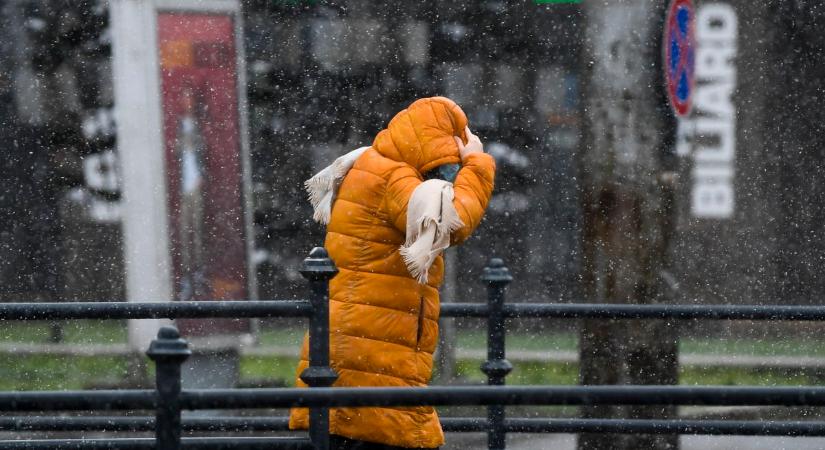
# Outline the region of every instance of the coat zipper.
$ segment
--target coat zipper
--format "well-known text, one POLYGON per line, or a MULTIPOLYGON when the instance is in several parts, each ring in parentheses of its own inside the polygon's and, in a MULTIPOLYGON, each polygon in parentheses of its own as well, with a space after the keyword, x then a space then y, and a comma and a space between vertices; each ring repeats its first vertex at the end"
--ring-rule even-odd
POLYGON ((420 352, 420 343, 422 336, 423 331, 424 311, 424 305, 425 299, 422 295, 420 298, 420 302, 418 314, 418 326, 416 340, 416 350, 420 352))

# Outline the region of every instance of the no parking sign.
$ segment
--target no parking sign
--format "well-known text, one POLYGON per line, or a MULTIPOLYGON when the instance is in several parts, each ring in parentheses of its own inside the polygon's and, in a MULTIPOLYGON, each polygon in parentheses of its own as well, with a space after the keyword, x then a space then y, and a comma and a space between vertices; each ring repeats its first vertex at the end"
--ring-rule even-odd
POLYGON ((696 17, 692 0, 673 0, 669 5, 664 28, 664 77, 669 101, 675 113, 681 117, 688 115, 691 108, 691 98, 694 90, 695 76, 695 25, 696 17))

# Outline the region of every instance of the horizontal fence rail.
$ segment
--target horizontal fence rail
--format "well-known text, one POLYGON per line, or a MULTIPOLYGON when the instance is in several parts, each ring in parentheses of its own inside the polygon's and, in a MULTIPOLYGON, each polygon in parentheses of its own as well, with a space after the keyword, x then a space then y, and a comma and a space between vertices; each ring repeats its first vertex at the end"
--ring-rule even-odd
POLYGON ((155 390, 94 390, 90 391, 43 391, 21 392, 0 392, 0 411, 67 411, 155 409, 157 405, 157 394, 155 390))
MULTIPOLYGON (((156 418, 147 416, 139 417, 115 417, 85 416, 67 417, 63 416, 55 417, 39 417, 22 416, 18 417, 0 417, 0 431, 121 431, 138 432, 155 431, 156 418)), ((202 418, 184 417, 181 422, 182 431, 215 432, 266 431, 288 431, 288 417, 216 417, 202 418)))
POLYGON ((0 320, 20 321, 37 320, 104 319, 155 319, 164 318, 168 319, 189 318, 258 318, 281 317, 309 317, 313 311, 308 301, 294 300, 276 300, 274 301, 203 301, 181 302, 153 302, 139 303, 135 302, 63 303, 0 303, 0 320))
MULTIPOLYGON (((242 318, 298 317, 309 317, 313 311, 309 302, 300 300, 271 300, 267 301, 204 301, 182 302, 139 302, 15 303, 0 303, 0 320, 19 321, 38 320, 115 319, 242 318)), ((730 305, 641 305, 595 304, 512 303, 503 305, 502 312, 507 318, 564 318, 571 319, 584 318, 607 319, 679 319, 782 321, 825 321, 825 306, 730 305)), ((446 303, 441 305, 441 317, 465 317, 488 318, 490 309, 486 303, 446 303)))
MULTIPOLYGON (((130 439, 84 439, 54 440, 0 441, 0 448, 12 450, 153 450, 157 448, 155 439, 147 438, 134 438, 130 439)), ((309 440, 304 438, 259 438, 234 437, 230 438, 181 438, 180 449, 203 450, 311 450, 315 448, 309 440)))
MULTIPOLYGON (((825 421, 695 420, 592 419, 527 418, 523 419, 505 419, 504 424, 507 433, 618 433, 667 434, 796 436, 825 437, 825 421)), ((155 417, 0 417, 0 431, 104 431, 145 432, 154 431, 155 417)), ((182 430, 190 432, 279 432, 289 431, 287 417, 213 417, 209 418, 182 418, 182 430)), ((443 417, 440 421, 445 432, 486 432, 490 425, 486 418, 443 417)))
POLYGON ((341 406, 357 407, 380 406, 419 406, 520 405, 692 405, 715 406, 825 406, 825 387, 737 387, 641 386, 624 385, 620 386, 567 386, 559 387, 537 386, 456 386, 413 388, 302 388, 185 390, 181 394, 181 404, 184 409, 218 409, 341 406))
POLYGON ((304 262, 299 272, 308 280, 311 293, 308 300, 117 303, 0 303, 0 320, 138 319, 303 317, 309 319, 309 367, 299 375, 309 388, 186 390, 181 387, 181 367, 191 354, 188 342, 172 327, 163 327, 146 353, 156 366, 156 388, 150 390, 30 392, 0 392, 0 411, 155 411, 155 417, 39 417, 0 417, 1 431, 91 431, 154 432, 155 437, 134 439, 0 441, 0 448, 27 449, 241 449, 329 449, 329 407, 432 406, 487 405, 487 417, 442 418, 444 431, 465 432, 487 432, 489 449, 504 449, 506 433, 608 433, 825 436, 825 422, 607 419, 506 418, 505 405, 592 405, 825 406, 825 387, 603 386, 505 386, 505 378, 513 367, 505 357, 506 318, 717 320, 825 321, 825 306, 561 304, 505 302, 505 291, 512 278, 501 259, 491 259, 481 278, 487 288, 487 303, 446 303, 441 306, 441 317, 485 317, 488 327, 487 358, 479 369, 487 376, 487 386, 403 388, 331 388, 337 377, 329 362, 329 281, 338 271, 323 248, 315 248, 304 262), (309 438, 257 437, 181 437, 182 432, 287 432, 287 417, 182 417, 182 410, 283 408, 310 407, 309 438))
MULTIPOLYGON (((663 319, 686 320, 696 319, 713 320, 794 321, 825 321, 825 306, 788 306, 766 305, 637 305, 615 304, 595 304, 511 303, 503 305, 502 310, 505 317, 512 318, 619 319, 663 319)), ((446 303, 441 305, 441 317, 469 317, 486 318, 489 314, 488 304, 476 303, 446 303)))

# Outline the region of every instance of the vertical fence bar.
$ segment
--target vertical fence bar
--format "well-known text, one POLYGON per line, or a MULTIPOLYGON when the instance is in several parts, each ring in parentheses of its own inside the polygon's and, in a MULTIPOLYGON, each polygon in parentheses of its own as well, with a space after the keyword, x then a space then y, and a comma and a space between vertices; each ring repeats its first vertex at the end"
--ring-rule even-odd
MULTIPOLYGON (((487 360, 482 365, 480 370, 488 376, 488 385, 500 386, 505 384, 505 377, 512 369, 512 365, 505 357, 505 320, 503 312, 506 286, 513 280, 502 259, 492 258, 485 269, 482 278, 483 282, 487 285, 488 295, 488 336, 487 340, 488 352, 487 360)), ((488 432, 488 449, 493 450, 505 450, 505 439, 506 433, 504 425, 505 413, 504 405, 490 405, 488 409, 488 417, 490 425, 488 432)))
POLYGON ((181 365, 191 354, 187 341, 181 338, 178 330, 173 327, 165 326, 159 330, 157 339, 152 341, 146 355, 156 364, 156 375, 157 403, 155 432, 156 438, 156 450, 179 450, 181 446, 181 411, 180 404, 181 382, 181 365))
MULTIPOLYGON (((300 272, 310 283, 311 293, 310 301, 313 309, 310 319, 309 340, 309 365, 300 375, 301 380, 311 387, 329 387, 337 380, 338 375, 329 365, 329 280, 339 272, 323 247, 316 247, 310 253, 309 257, 304 260, 300 272)), ((329 450, 329 409, 325 407, 310 408, 309 436, 316 450, 329 450)))

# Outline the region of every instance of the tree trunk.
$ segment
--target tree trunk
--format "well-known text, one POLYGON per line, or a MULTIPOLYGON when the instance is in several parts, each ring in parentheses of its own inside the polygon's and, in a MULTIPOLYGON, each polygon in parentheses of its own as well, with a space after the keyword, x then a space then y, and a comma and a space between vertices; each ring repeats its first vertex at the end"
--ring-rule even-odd
MULTIPOLYGON (((607 3, 583 3, 586 32, 582 71, 584 124, 580 168, 584 219, 582 276, 584 300, 590 302, 652 304, 666 299, 663 276, 669 270, 668 249, 672 227, 673 180, 672 151, 674 123, 665 101, 661 72, 661 46, 665 9, 664 2, 648 0, 626 0, 607 3)), ((674 326, 663 321, 613 321, 585 320, 580 337, 580 383, 586 385, 617 384, 674 384, 678 381, 677 336, 674 326)), ((674 449, 678 447, 678 436, 616 435, 582 434, 579 440, 579 449, 674 449)), ((582 408, 582 416, 590 418, 667 418, 676 416, 674 407, 621 407, 599 406, 582 408)))

